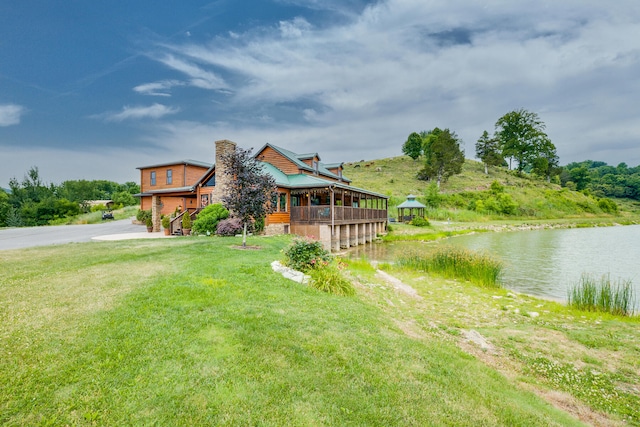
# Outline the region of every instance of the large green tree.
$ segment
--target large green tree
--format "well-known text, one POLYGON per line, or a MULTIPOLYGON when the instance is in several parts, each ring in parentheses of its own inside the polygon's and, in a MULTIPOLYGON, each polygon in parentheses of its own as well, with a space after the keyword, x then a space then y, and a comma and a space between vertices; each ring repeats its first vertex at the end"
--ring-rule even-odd
POLYGON ((407 139, 403 145, 402 150, 403 153, 408 156, 415 160, 419 158, 422 153, 422 143, 423 145, 422 137, 417 132, 412 132, 407 139))
POLYGON ((555 147, 545 132, 545 125, 536 113, 528 111, 524 109, 518 109, 510 112, 499 118, 495 125, 495 137, 499 142, 501 150, 502 156, 509 159, 509 166, 512 167, 512 162, 514 159, 517 164, 516 168, 520 173, 529 167, 533 167, 537 158, 546 158, 550 164, 557 158, 555 147))
POLYGON ((425 158, 425 166, 420 175, 437 180, 438 189, 442 181, 446 181, 451 176, 461 172, 464 161, 464 152, 460 147, 461 141, 455 132, 446 129, 442 130, 436 128, 428 134, 427 143, 424 150, 425 158))
POLYGON ((480 159, 484 164, 485 174, 488 174, 488 166, 498 166, 502 164, 504 160, 501 154, 498 140, 495 138, 491 138, 486 129, 476 143, 475 147, 476 151, 476 157, 480 159))
POLYGON ((240 218, 243 224, 243 246, 246 246, 247 227, 249 223, 263 219, 266 215, 275 211, 275 206, 270 201, 277 197, 275 178, 264 172, 261 164, 251 154, 251 150, 238 149, 222 156, 221 160, 225 165, 225 172, 230 178, 226 186, 223 190, 222 202, 233 216, 240 218))

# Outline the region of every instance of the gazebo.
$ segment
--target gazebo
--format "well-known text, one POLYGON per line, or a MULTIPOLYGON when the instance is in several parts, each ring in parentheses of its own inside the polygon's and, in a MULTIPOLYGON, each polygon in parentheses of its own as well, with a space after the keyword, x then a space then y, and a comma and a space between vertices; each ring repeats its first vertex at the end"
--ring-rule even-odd
POLYGON ((425 211, 426 206, 416 200, 416 196, 411 194, 407 196, 406 201, 397 206, 398 212, 398 217, 399 221, 404 222, 408 222, 416 216, 424 217, 425 211))

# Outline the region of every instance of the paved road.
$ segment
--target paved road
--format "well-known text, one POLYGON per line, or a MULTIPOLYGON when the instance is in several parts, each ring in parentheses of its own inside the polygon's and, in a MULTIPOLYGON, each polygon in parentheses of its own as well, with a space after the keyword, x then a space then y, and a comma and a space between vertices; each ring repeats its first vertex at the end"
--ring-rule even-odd
POLYGON ((147 233, 145 226, 133 224, 131 219, 107 221, 97 224, 30 227, 0 229, 0 250, 17 249, 38 246, 42 246, 75 242, 87 242, 93 240, 115 240, 129 238, 137 238, 164 237, 162 233, 147 233))

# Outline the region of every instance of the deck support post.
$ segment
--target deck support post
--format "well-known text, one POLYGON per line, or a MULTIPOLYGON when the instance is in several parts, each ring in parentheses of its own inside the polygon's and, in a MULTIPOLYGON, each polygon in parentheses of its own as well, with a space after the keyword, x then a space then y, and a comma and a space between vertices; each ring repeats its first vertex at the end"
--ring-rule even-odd
POLYGON ((350 229, 349 225, 341 225, 339 226, 340 230, 340 248, 341 248, 345 249, 349 247, 349 233, 350 229))
POLYGON ((350 228, 349 233, 349 238, 350 236, 349 242, 349 246, 357 246, 357 242, 358 234, 357 236, 358 230, 358 224, 350 224, 349 227, 350 228))

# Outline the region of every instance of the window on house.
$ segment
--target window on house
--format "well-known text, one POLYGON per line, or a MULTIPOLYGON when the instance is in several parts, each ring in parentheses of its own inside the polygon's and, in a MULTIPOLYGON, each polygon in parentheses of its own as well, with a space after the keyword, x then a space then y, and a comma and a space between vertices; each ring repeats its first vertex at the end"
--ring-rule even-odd
POLYGON ((313 167, 313 171, 314 175, 318 175, 318 168, 319 166, 317 161, 315 160, 314 159, 312 163, 313 167))
POLYGON ((150 184, 151 186, 155 186, 156 184, 156 173, 155 171, 151 171, 150 176, 150 184))
POLYGON ((211 187, 215 186, 215 175, 212 175, 210 179, 203 185, 206 187, 211 187))
POLYGON ((276 194, 272 194, 271 203, 270 201, 272 208, 273 206, 274 211, 277 211, 278 195, 276 194))
POLYGON ((167 170, 166 183, 168 184, 172 184, 172 170, 170 169, 167 170))
POLYGON ((287 212, 287 194, 285 193, 279 193, 279 211, 282 212, 287 212))
POLYGON ((342 179, 343 178, 342 173, 342 169, 340 168, 338 168, 337 174, 340 179, 342 179))

